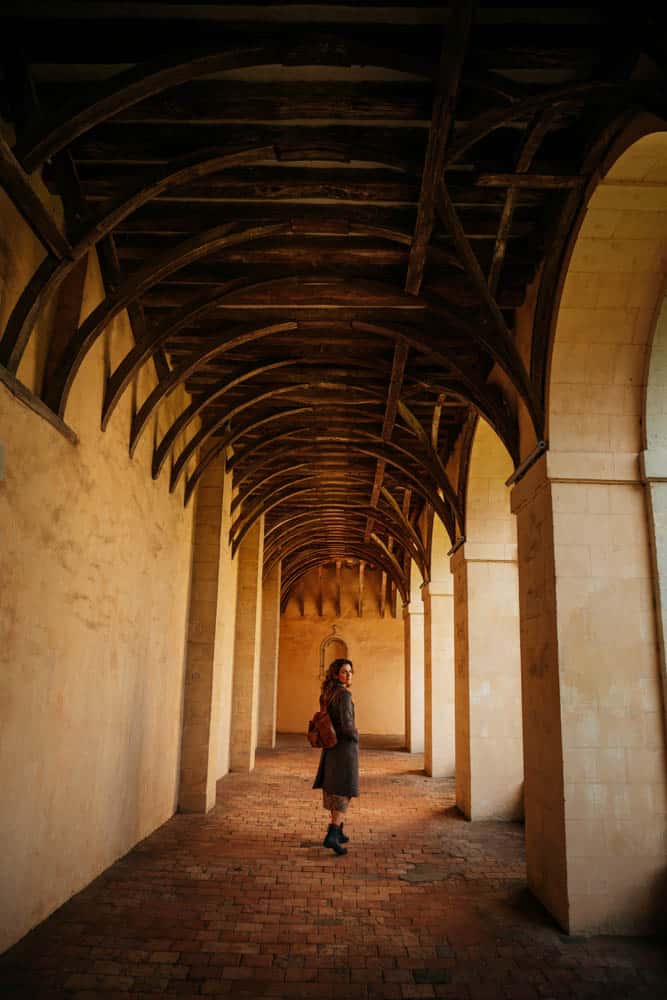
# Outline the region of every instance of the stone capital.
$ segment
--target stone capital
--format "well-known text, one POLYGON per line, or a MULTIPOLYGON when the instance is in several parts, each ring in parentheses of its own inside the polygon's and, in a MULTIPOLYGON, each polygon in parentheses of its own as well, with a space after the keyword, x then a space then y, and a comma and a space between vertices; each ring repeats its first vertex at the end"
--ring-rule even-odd
POLYGON ((422 600, 431 599, 438 597, 452 597, 454 592, 454 577, 450 574, 448 578, 433 580, 427 583, 421 585, 422 600))
POLYGON ((477 563, 481 564, 500 563, 512 563, 517 564, 518 557, 516 544, 466 542, 466 544, 458 549, 451 558, 450 565, 453 574, 464 563, 468 564, 477 563))

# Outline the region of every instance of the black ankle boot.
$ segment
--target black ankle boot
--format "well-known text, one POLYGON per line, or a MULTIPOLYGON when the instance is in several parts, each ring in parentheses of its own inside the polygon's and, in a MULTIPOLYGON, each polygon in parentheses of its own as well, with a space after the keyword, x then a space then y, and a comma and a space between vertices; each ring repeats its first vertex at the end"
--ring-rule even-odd
POLYGON ((326 836, 323 842, 323 846, 331 849, 338 855, 344 855, 347 853, 347 849, 341 845, 339 838, 340 832, 340 828, 333 824, 329 824, 326 836))
POLYGON ((343 833, 343 828, 344 824, 341 822, 339 829, 339 833, 338 837, 339 843, 344 844, 348 843, 350 838, 343 833))

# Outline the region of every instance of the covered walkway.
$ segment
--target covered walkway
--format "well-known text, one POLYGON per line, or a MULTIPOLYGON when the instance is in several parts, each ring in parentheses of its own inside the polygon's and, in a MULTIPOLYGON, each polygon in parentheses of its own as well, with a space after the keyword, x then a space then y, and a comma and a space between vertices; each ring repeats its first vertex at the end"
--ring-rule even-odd
POLYGON ((358 998, 454 997, 458 1000, 627 998, 653 1000, 665 994, 667 959, 663 944, 645 939, 565 936, 527 892, 522 825, 509 823, 465 823, 454 807, 454 781, 423 776, 421 755, 365 749, 362 755, 362 795, 349 815, 350 853, 341 859, 319 847, 325 820, 317 794, 310 790, 317 754, 285 740, 275 752, 259 752, 253 774, 231 773, 219 781, 217 807, 206 816, 177 814, 0 959, 0 993, 5 997, 153 997, 157 994, 191 996, 358 998))

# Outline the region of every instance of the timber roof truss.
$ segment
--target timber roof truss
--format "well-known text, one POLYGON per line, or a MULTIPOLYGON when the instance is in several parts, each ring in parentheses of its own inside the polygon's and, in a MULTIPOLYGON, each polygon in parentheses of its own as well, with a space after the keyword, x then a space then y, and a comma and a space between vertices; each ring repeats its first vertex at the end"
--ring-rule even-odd
POLYGON ((565 240, 604 152, 622 125, 639 109, 664 114, 665 17, 639 14, 634 22, 607 7, 506 8, 462 3, 257 4, 99 3, 51 2, 4 3, 0 15, 4 39, 0 112, 11 127, 0 140, 0 182, 44 247, 45 256, 16 302, 0 341, 0 365, 14 377, 37 320, 56 295, 60 311, 40 392, 43 403, 61 419, 81 362, 115 316, 127 309, 136 342, 107 380, 101 419, 104 427, 144 364, 153 364, 158 382, 133 415, 129 446, 131 453, 169 395, 182 385, 191 401, 154 446, 152 473, 183 489, 186 503, 208 464, 222 454, 235 479, 231 544, 235 550, 258 515, 266 518, 266 567, 283 559, 283 595, 311 567, 350 557, 377 565, 406 600, 411 559, 429 579, 428 547, 415 525, 425 504, 441 517, 454 544, 464 538, 466 474, 475 421, 480 415, 495 428, 517 467, 520 461, 518 408, 525 408, 536 442, 544 437, 544 391, 550 314, 565 240), (539 273, 541 282, 530 364, 515 345, 514 315, 539 273), (88 254, 97 250, 107 294, 81 323, 79 311, 88 254), (64 203, 65 225, 59 228, 30 181, 37 170, 64 203), (458 448, 457 477, 448 470, 458 448))

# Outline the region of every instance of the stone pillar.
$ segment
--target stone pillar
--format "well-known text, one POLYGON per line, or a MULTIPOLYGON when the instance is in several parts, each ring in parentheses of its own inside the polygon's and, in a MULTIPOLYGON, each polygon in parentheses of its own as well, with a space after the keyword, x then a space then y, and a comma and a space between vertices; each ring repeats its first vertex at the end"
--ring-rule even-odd
POLYGON ((455 772, 454 664, 453 579, 450 573, 449 578, 434 580, 422 587, 424 610, 424 690, 425 712, 424 738, 425 770, 428 775, 435 777, 452 777, 455 772))
POLYGON ((488 559, 488 546, 468 543, 456 552, 451 561, 454 585, 456 734, 456 805, 469 820, 488 819, 517 820, 523 816, 522 799, 523 771, 521 704, 521 671, 518 602, 518 573, 516 559, 501 559, 503 546, 498 546, 497 558, 488 559))
POLYGON ((665 847, 667 840, 667 769, 653 600, 646 500, 642 483, 599 478, 592 483, 590 462, 582 471, 585 478, 564 477, 561 455, 547 453, 512 490, 512 508, 517 515, 519 563, 525 776, 526 842, 529 886, 569 932, 643 933, 655 927, 664 901, 665 847))
POLYGON ((265 749, 274 749, 276 742, 277 695, 280 618, 281 564, 279 561, 262 582, 262 619, 260 665, 259 715, 258 732, 258 746, 265 749))
POLYGON ((216 694, 219 688, 215 658, 216 623, 220 564, 221 527, 224 480, 224 459, 212 463, 203 475, 196 494, 194 522, 190 604, 186 657, 179 799, 179 809, 184 812, 206 812, 214 806, 216 798, 218 715, 219 700, 216 694))
POLYGON ((230 770, 253 771, 255 764, 258 728, 261 629, 262 615, 262 584, 264 523, 262 517, 254 523, 238 549, 238 572, 234 670, 233 684, 230 765, 230 770))
POLYGON ((405 671, 405 714, 406 749, 412 753, 419 753, 424 751, 424 613, 422 600, 418 597, 403 607, 405 671))

